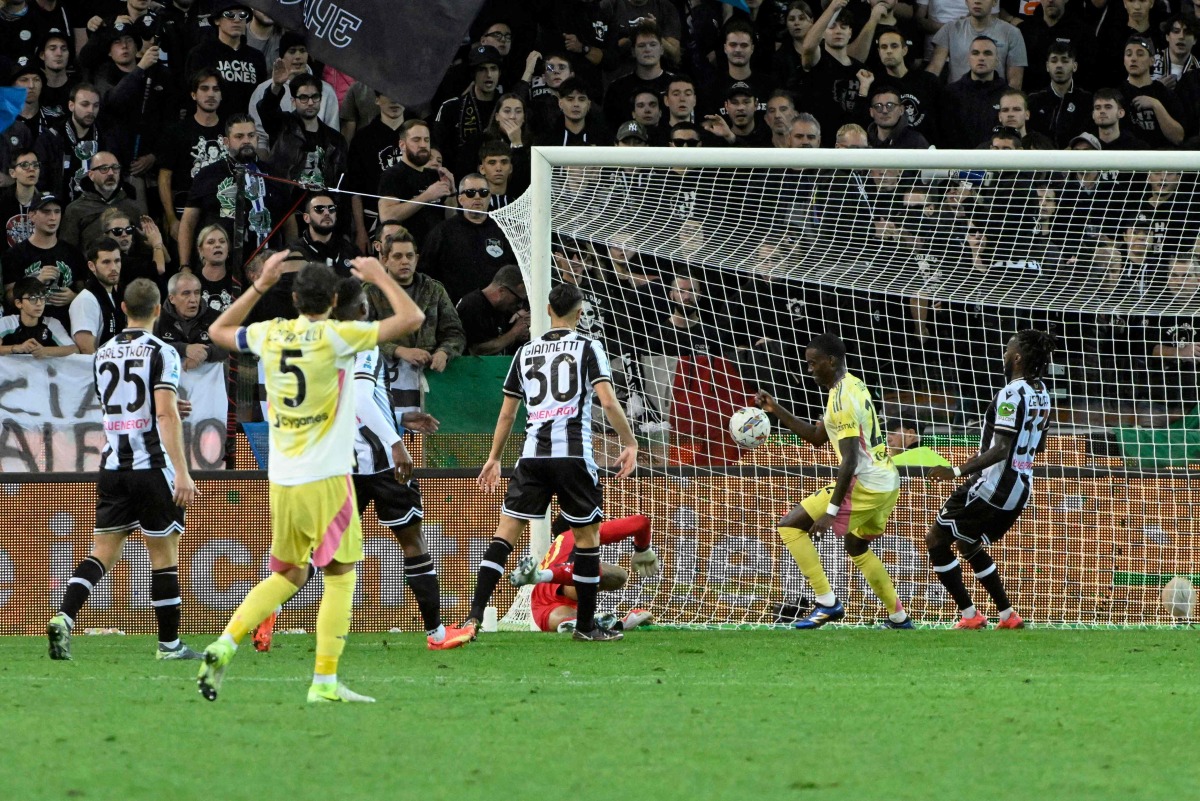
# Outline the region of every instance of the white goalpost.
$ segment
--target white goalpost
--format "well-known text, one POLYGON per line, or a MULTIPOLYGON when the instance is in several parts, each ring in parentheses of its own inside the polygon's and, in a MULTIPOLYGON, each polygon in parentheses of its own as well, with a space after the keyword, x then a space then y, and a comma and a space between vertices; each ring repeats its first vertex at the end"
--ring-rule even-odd
MULTIPOLYGON (((546 297, 554 282, 574 281, 586 296, 582 332, 602 340, 613 364, 616 388, 642 446, 636 477, 606 483, 606 517, 643 513, 651 519, 663 574, 601 597, 601 611, 640 605, 668 626, 753 626, 787 622, 808 608, 812 593, 774 531, 778 519, 794 504, 833 479, 837 459, 829 447, 813 448, 777 425, 768 441, 754 450, 741 449, 728 434, 728 417, 764 388, 804 420, 821 416, 825 397, 804 370, 804 346, 816 333, 835 332, 848 346, 848 369, 869 384, 903 479, 901 497, 885 534, 874 543, 917 621, 950 622, 957 613, 928 566, 923 534, 953 486, 926 481, 924 471, 939 458, 959 465, 977 451, 982 418, 1004 379, 1001 355, 1008 337, 1026 327, 1052 331, 1059 342, 1047 379, 1055 408, 1045 447, 1037 456, 1033 499, 1014 528, 992 549, 1014 601, 1027 621, 1044 625, 1152 625, 1173 623, 1158 594, 1175 575, 1200 579, 1200 170, 1191 154, 1166 152, 861 150, 537 147, 532 152, 532 186, 518 201, 493 214, 512 243, 526 278, 535 337, 547 328, 546 297)), ((817 548, 852 623, 871 623, 883 611, 836 541, 827 538, 817 548)), ((523 592, 500 627, 529 628, 528 592, 523 592)), ((594 432, 598 460, 617 453, 613 432, 599 422, 594 432)), ((604 547, 603 560, 628 565, 629 545, 604 547)), ((550 540, 544 523, 531 549, 543 554, 550 540)))

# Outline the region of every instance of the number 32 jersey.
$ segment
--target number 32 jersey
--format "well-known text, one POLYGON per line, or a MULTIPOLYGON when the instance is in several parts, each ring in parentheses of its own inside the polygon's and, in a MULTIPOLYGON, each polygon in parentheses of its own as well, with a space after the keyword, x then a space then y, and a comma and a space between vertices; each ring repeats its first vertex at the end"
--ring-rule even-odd
POLYGON ((1051 411, 1051 400, 1044 386, 1035 387, 1022 378, 1011 381, 998 393, 986 416, 980 444, 981 454, 994 446, 997 431, 1010 436, 1009 452, 1004 460, 985 468, 972 486, 971 492, 996 507, 1006 510, 1021 508, 1028 498, 1031 490, 1034 458, 1042 446, 1051 411))
POLYGON ((899 487, 899 474, 888 452, 885 433, 881 431, 869 389, 859 378, 847 373, 830 391, 823 422, 830 441, 841 464, 842 456, 839 441, 851 436, 857 441, 859 454, 854 476, 864 489, 876 492, 891 492, 899 487))
POLYGON ((325 320, 314 321, 301 317, 294 319, 278 319, 256 323, 237 330, 238 350, 249 351, 260 357, 265 376, 271 455, 268 472, 269 481, 281 485, 297 485, 353 472, 356 423, 353 372, 356 353, 376 347, 379 323, 325 320))
POLYGON ((600 343, 566 329, 552 329, 542 336, 521 346, 513 360, 503 387, 504 394, 522 399, 527 407, 526 437, 521 458, 547 458, 582 457, 591 469, 596 469, 592 448, 591 415, 596 383, 611 382, 611 371, 607 357, 600 343))
POLYGON ((168 389, 177 394, 181 371, 180 359, 175 349, 145 330, 126 329, 100 347, 96 354, 94 364, 95 387, 103 414, 103 423, 107 444, 101 459, 101 470, 121 470, 166 469, 173 476, 173 471, 159 435, 154 392, 159 389, 168 389))

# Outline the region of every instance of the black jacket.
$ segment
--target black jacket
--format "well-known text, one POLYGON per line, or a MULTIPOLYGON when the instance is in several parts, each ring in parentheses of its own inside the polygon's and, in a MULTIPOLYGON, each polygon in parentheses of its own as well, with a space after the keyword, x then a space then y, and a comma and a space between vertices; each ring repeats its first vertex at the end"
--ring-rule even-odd
POLYGON ((280 107, 282 92, 276 94, 268 88, 258 105, 258 110, 271 142, 271 151, 268 159, 269 171, 273 175, 311 184, 329 187, 337 186, 346 169, 348 145, 344 137, 337 131, 319 120, 317 132, 306 132, 303 121, 294 113, 284 113, 280 107), (308 154, 319 148, 322 152, 316 164, 308 166, 308 154))
POLYGON ((224 358, 226 354, 220 347, 212 343, 209 334, 209 328, 219 316, 219 312, 202 304, 197 315, 190 320, 186 320, 179 316, 172 304, 168 301, 163 303, 161 314, 155 326, 154 335, 168 343, 178 351, 181 359, 185 358, 188 345, 201 344, 207 347, 208 351, 207 361, 216 361, 224 358))

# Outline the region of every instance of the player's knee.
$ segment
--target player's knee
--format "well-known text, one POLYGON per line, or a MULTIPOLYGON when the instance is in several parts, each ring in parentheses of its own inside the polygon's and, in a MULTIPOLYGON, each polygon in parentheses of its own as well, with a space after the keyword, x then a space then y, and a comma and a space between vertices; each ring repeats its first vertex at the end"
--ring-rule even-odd
POLYGON ((601 564, 601 574, 599 588, 600 591, 615 591, 624 587, 628 580, 628 572, 619 566, 603 563, 601 564))
POLYGON ((940 526, 935 524, 930 529, 925 536, 925 541, 927 550, 931 550, 949 545, 951 538, 948 532, 940 526))
POLYGON ((847 533, 843 538, 843 545, 847 554, 851 556, 858 556, 866 552, 869 547, 869 543, 865 540, 851 533, 847 533))

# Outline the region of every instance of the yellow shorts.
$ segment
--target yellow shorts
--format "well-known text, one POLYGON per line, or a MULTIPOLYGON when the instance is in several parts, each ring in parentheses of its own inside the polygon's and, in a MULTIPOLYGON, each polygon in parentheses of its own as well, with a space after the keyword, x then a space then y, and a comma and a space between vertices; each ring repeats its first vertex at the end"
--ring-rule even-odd
MULTIPOLYGON (((865 489, 856 480, 843 502, 831 530, 840 537, 850 532, 860 538, 867 539, 881 535, 884 531, 890 515, 898 500, 899 489, 888 492, 878 492, 865 489)), ((801 505, 814 521, 824 514, 832 496, 835 484, 831 483, 802 501, 801 505)))
POLYGON ((269 490, 272 536, 270 559, 272 571, 307 565, 310 559, 319 567, 324 567, 332 561, 355 563, 363 560, 363 537, 352 478, 348 474, 293 486, 270 484, 269 490))

